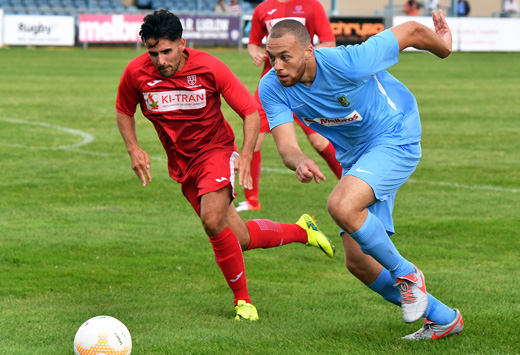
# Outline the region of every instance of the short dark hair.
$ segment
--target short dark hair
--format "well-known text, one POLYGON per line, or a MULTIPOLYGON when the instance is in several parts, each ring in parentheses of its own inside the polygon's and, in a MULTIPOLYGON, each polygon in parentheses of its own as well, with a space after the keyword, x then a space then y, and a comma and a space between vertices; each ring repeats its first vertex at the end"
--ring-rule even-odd
POLYGON ((272 28, 269 34, 269 38, 280 38, 288 34, 292 34, 295 38, 301 45, 305 46, 311 43, 311 39, 309 34, 305 26, 300 22, 296 20, 289 19, 283 20, 275 24, 272 28))
POLYGON ((163 38, 168 40, 175 41, 181 38, 183 30, 181 22, 177 16, 167 10, 161 9, 154 12, 144 17, 139 34, 143 42, 146 43, 148 39, 159 39, 163 38))

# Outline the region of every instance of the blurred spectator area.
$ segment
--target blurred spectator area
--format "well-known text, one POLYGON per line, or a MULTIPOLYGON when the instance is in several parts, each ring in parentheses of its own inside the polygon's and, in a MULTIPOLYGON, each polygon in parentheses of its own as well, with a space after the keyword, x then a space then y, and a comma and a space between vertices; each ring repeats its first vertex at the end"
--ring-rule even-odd
MULTIPOLYGON (((212 12, 218 0, 0 0, 0 6, 6 14, 68 15, 76 15, 82 13, 148 13, 153 10, 162 8, 171 10, 173 12, 202 12, 207 14, 212 12)), ((405 0, 373 0, 369 1, 349 0, 336 0, 337 6, 336 15, 361 16, 380 16, 389 17, 403 14, 405 0)), ((502 0, 469 0, 471 8, 470 16, 505 16, 502 12, 502 0)), ((239 0, 244 14, 251 15, 255 6, 262 0, 239 0)), ((449 14, 454 0, 440 0, 439 6, 449 14)), ((329 14, 331 14, 332 0, 320 0, 329 14)), ((508 16, 518 16, 518 14, 508 14, 508 16)))
MULTIPOLYGON (((216 4, 216 0, 0 0, 0 8, 4 9, 4 14, 19 14, 24 15, 28 14, 39 15, 76 15, 82 13, 148 13, 152 10, 159 9, 167 9, 173 12, 213 12, 213 8, 216 4)), ((254 9, 250 2, 242 0, 240 1, 244 13, 251 15, 254 9)))

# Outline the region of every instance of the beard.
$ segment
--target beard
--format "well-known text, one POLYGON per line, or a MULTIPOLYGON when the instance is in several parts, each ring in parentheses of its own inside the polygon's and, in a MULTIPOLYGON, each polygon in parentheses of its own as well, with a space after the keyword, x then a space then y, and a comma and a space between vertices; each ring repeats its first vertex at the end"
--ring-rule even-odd
POLYGON ((286 87, 290 87, 295 85, 300 81, 304 74, 306 69, 306 65, 304 61, 302 61, 301 65, 297 68, 295 74, 293 75, 289 75, 287 76, 287 80, 281 81, 282 86, 286 87))

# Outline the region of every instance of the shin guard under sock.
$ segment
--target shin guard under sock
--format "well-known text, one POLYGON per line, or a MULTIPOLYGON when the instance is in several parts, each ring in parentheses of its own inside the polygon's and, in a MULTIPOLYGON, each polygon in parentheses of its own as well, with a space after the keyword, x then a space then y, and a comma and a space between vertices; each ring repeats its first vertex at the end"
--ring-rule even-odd
POLYGON ((262 248, 266 249, 296 242, 307 244, 308 237, 306 232, 302 228, 295 224, 285 224, 263 219, 256 219, 245 222, 249 231, 250 237, 250 243, 247 250, 262 248))
POLYGON ((383 225, 379 219, 368 210, 367 219, 359 230, 350 235, 360 246, 362 251, 366 254, 370 255, 381 264, 384 268, 389 270, 392 278, 395 279, 402 276, 408 275, 415 272, 413 265, 401 256, 390 239, 383 225))
POLYGON ((237 300, 244 300, 249 303, 251 303, 247 288, 245 269, 242 251, 238 240, 232 230, 228 227, 220 233, 214 236, 209 238, 212 245, 216 261, 222 272, 229 286, 233 292, 236 306, 237 300))
POLYGON ((394 287, 395 281, 391 276, 389 271, 387 269, 383 268, 378 277, 371 285, 365 285, 375 292, 379 294, 386 300, 400 307, 401 305, 400 294, 397 288, 394 287))

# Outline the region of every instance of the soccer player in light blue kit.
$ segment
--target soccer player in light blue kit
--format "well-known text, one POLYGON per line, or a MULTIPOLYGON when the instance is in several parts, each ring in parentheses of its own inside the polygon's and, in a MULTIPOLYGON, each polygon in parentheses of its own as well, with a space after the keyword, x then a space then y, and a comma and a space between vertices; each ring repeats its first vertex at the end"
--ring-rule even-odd
POLYGON ((260 98, 267 115, 276 145, 284 164, 295 172, 298 180, 305 182, 326 180, 317 165, 299 149, 293 122, 293 112, 306 124, 331 141, 336 150, 336 156, 343 169, 343 176, 332 192, 327 203, 329 213, 341 229, 348 270, 367 286, 388 301, 401 306, 404 321, 410 323, 425 317, 423 328, 403 339, 437 339, 460 333, 464 326, 460 311, 449 307, 427 293, 423 274, 417 267, 400 255, 390 238, 394 231, 392 216, 395 195, 399 187, 411 176, 421 157, 421 126, 416 100, 408 89, 385 70, 397 63, 399 52, 410 46, 428 51, 441 58, 449 56, 452 50, 451 32, 441 11, 432 15, 435 30, 411 21, 381 32, 360 45, 315 50, 303 25, 293 20, 285 20, 278 23, 271 30, 266 47, 273 69, 261 79, 259 88, 260 98))

